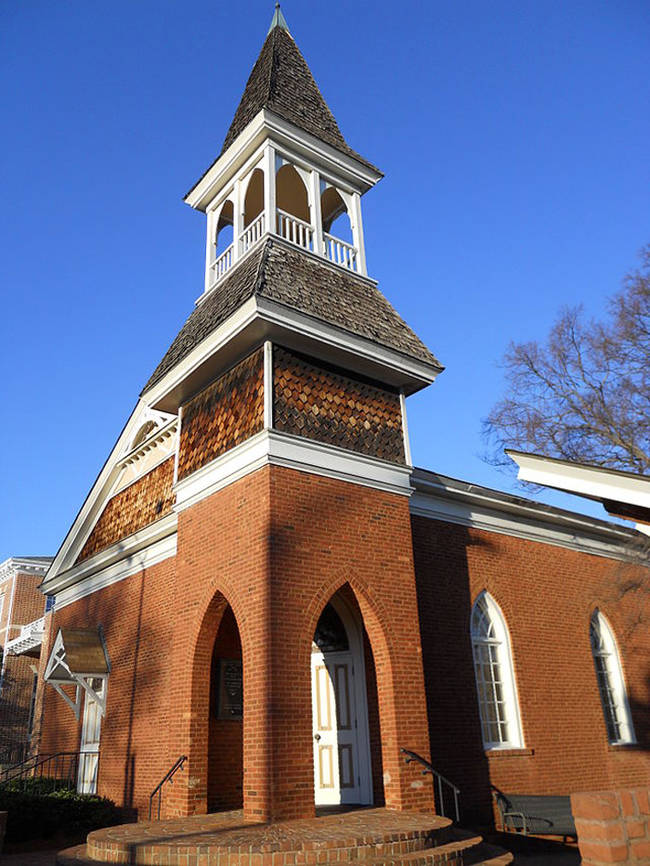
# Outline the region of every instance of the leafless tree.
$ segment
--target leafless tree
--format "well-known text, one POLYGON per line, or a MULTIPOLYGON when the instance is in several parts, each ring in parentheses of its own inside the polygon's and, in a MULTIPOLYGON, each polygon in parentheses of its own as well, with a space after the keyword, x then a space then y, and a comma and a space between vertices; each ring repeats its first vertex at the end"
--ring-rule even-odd
POLYGON ((585 322, 581 307, 563 310, 545 342, 511 343, 502 361, 508 393, 493 408, 483 423, 483 431, 488 447, 487 460, 496 465, 513 466, 504 453, 505 447, 642 474, 650 473, 650 247, 649 243, 641 252, 641 268, 625 277, 622 290, 610 299, 607 320, 585 322))

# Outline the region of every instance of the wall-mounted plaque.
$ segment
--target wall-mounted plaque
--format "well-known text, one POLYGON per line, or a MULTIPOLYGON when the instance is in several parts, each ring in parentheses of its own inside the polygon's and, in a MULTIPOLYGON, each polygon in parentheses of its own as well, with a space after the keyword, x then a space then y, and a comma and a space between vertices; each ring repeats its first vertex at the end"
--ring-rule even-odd
POLYGON ((243 719, 243 692, 242 659, 229 660, 219 659, 219 682, 217 719, 243 719))

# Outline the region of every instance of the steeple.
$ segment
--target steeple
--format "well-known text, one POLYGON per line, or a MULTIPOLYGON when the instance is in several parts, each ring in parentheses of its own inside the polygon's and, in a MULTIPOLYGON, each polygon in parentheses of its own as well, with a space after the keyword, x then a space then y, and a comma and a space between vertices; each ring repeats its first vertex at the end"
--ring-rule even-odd
POLYGON ((277 5, 270 27, 218 157, 184 198, 188 204, 206 215, 205 287, 197 306, 145 388, 156 407, 167 412, 208 377, 265 338, 410 394, 432 382, 442 366, 388 303, 367 271, 361 199, 382 177, 380 171, 349 147, 277 5), (245 324, 214 353, 208 347, 241 316, 245 324), (187 364, 193 367, 188 378, 178 379, 187 364), (210 353, 195 368, 194 363, 204 350, 210 353))

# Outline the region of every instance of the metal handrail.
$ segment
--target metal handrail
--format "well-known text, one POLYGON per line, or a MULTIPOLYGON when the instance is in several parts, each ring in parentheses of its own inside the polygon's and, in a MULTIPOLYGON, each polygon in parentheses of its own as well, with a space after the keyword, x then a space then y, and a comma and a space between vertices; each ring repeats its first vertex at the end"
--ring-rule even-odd
POLYGON ((157 819, 160 820, 161 807, 162 789, 168 780, 170 784, 173 784, 173 777, 177 771, 182 769, 184 764, 188 759, 186 755, 183 756, 179 757, 174 764, 158 784, 151 794, 149 800, 149 819, 151 821, 153 805, 153 800, 157 793, 158 795, 158 800, 157 819))
MULTIPOLYGON (((74 752, 59 752, 52 754, 40 754, 29 756, 22 761, 9 767, 0 774, 0 785, 18 782, 26 783, 29 779, 49 779, 57 783, 61 783, 67 786, 74 786, 78 775, 80 758, 88 753, 74 752)), ((99 762, 99 753, 92 754, 99 762)))
POLYGON ((460 789, 449 780, 433 768, 431 763, 418 754, 408 749, 402 747, 400 750, 405 756, 406 765, 413 761, 421 764, 424 768, 422 774, 431 774, 435 779, 437 783, 439 803, 438 813, 447 816, 445 812, 443 789, 443 784, 452 790, 454 799, 455 821, 459 822, 460 818, 459 803, 460 789))

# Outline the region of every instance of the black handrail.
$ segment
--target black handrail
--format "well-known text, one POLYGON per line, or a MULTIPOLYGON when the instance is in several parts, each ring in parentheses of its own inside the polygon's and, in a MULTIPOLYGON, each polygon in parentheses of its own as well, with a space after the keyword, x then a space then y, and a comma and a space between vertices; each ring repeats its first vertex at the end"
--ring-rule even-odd
POLYGON ((60 787, 75 788, 77 783, 80 764, 89 759, 95 761, 95 774, 98 769, 99 753, 77 752, 59 752, 52 754, 39 754, 30 756, 21 762, 5 769, 0 775, 0 786, 11 784, 15 784, 22 788, 26 787, 30 780, 46 780, 51 784, 53 789, 60 787))
POLYGON ((443 790, 443 784, 452 790, 454 799, 455 821, 459 822, 460 818, 459 803, 460 789, 449 780, 433 768, 432 764, 418 754, 405 748, 401 748, 401 752, 406 756, 405 761, 407 764, 415 760, 424 767, 422 774, 431 774, 435 779, 437 783, 438 797, 438 813, 447 817, 445 810, 443 790))
POLYGON ((179 757, 174 764, 158 784, 151 794, 149 800, 149 819, 151 821, 153 805, 153 800, 157 793, 158 795, 158 800, 157 819, 160 820, 161 807, 162 789, 165 783, 168 781, 173 785, 173 777, 177 771, 182 769, 184 764, 188 759, 186 755, 183 756, 179 757))

